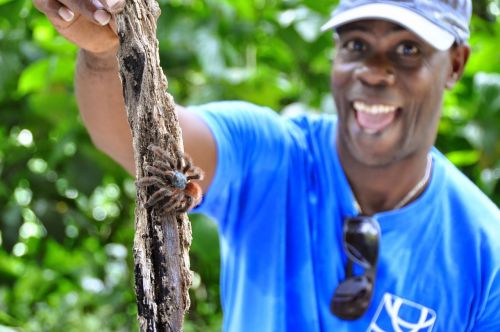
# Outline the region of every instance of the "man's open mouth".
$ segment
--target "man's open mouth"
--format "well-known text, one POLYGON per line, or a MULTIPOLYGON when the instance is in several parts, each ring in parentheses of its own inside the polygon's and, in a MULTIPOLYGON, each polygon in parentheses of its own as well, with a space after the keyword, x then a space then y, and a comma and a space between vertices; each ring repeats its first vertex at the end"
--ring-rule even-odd
POLYGON ((354 101, 353 106, 358 124, 363 131, 369 134, 375 134, 381 132, 391 125, 395 119, 398 111, 398 107, 393 105, 379 104, 368 104, 364 102, 360 101, 354 101))

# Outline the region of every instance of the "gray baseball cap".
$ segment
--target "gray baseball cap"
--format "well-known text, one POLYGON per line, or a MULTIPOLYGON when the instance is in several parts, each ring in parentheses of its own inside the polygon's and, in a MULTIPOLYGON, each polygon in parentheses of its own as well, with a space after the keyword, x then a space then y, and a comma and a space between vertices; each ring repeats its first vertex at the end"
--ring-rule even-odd
POLYGON ((338 6, 333 12, 331 18, 320 30, 324 31, 334 29, 351 22, 366 19, 381 19, 390 21, 400 25, 413 32, 421 38, 439 50, 447 50, 456 42, 460 44, 466 43, 470 35, 469 26, 472 13, 472 0, 404 0, 396 1, 392 0, 378 1, 356 0, 341 0, 338 6))

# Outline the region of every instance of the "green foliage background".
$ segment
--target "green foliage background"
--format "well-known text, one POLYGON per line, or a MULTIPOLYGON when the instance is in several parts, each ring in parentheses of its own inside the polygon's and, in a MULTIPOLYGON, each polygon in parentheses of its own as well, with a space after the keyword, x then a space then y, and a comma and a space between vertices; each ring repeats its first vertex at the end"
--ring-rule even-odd
MULTIPOLYGON (((137 331, 136 310, 133 289, 131 252, 133 235, 134 182, 131 177, 93 146, 78 116, 73 91, 73 78, 76 48, 57 35, 46 19, 34 9, 29 0, 0 0, 0 331, 137 331)), ((287 111, 334 112, 329 86, 332 46, 331 34, 319 34, 319 27, 326 20, 336 1, 310 0, 205 0, 163 0, 158 35, 161 47, 161 60, 170 82, 170 90, 179 103, 186 105, 221 99, 241 99, 287 111)), ((500 11, 500 1, 474 1, 475 13, 471 43, 474 50, 463 80, 446 98, 442 121, 439 130, 437 146, 496 202, 500 204, 500 145, 499 138, 500 114, 500 22, 494 20, 500 11)), ((186 321, 186 331, 220 331, 221 317, 218 282, 219 272, 218 240, 215 225, 201 216, 192 216, 194 239, 190 260, 196 277, 191 295, 193 304, 186 321)))

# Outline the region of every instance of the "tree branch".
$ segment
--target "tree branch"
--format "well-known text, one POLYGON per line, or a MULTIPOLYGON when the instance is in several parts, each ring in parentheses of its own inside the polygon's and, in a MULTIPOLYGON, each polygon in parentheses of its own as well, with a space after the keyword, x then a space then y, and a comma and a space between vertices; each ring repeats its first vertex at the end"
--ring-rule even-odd
MULTIPOLYGON (((159 63, 159 53, 156 35, 156 22, 160 14, 159 6, 155 0, 128 0, 124 10, 117 18, 118 35, 120 40, 119 63, 127 114, 132 131, 137 179, 144 176, 143 164, 154 159, 153 153, 147 149, 152 144, 160 147, 173 156, 176 148, 182 150, 182 140, 173 98, 166 92, 168 84, 159 63), (169 141, 168 136, 174 137, 169 141)), ((135 225, 136 230, 134 244, 135 284, 138 307, 138 317, 141 331, 181 331, 185 312, 188 308, 190 303, 188 292, 191 282, 188 251, 191 241, 191 228, 186 214, 166 214, 165 210, 153 208, 146 210, 143 206, 151 192, 138 186, 135 225)))

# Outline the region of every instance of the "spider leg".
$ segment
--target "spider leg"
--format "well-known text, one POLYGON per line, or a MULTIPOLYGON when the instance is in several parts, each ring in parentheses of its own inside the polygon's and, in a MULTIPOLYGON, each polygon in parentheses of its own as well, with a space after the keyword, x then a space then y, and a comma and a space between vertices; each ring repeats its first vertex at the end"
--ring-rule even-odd
POLYGON ((170 166, 169 169, 175 169, 176 167, 176 163, 174 159, 175 158, 171 158, 173 157, 169 155, 168 157, 167 155, 167 161, 170 166))
MULTIPOLYGON (((181 171, 182 169, 183 157, 183 153, 178 149, 174 149, 173 154, 174 152, 175 158, 172 158, 164 153, 165 157, 172 166, 171 168, 174 169, 181 171)), ((167 136, 167 145, 169 145, 173 147, 177 144, 172 136, 167 136)))
POLYGON ((167 187, 160 189, 153 194, 151 196, 148 200, 144 205, 145 208, 149 208, 155 205, 160 201, 164 199, 170 200, 170 199, 174 193, 173 193, 171 189, 167 187))
POLYGON ((160 157, 160 159, 167 159, 167 153, 163 149, 158 146, 152 144, 148 146, 148 149, 152 152, 158 157, 160 157))
POLYGON ((143 187, 152 186, 162 187, 167 185, 163 179, 159 177, 155 176, 147 176, 149 177, 144 177, 136 181, 137 186, 143 187))
POLYGON ((163 208, 168 212, 177 211, 177 208, 182 201, 182 192, 179 191, 179 192, 173 194, 170 199, 163 204, 163 208))
POLYGON ((175 172, 165 163, 160 161, 154 161, 152 166, 148 167, 147 165, 146 170, 149 171, 159 177, 163 177, 167 178, 171 183, 174 176, 175 176, 175 172))
POLYGON ((188 181, 191 180, 200 180, 202 178, 201 174, 192 174, 194 175, 190 175, 186 177, 188 181))
POLYGON ((184 200, 179 205, 176 210, 176 212, 180 213, 184 213, 188 211, 192 208, 193 204, 193 199, 191 196, 187 195, 185 195, 184 200))
POLYGON ((190 172, 191 174, 187 176, 187 179, 190 180, 202 180, 204 176, 204 175, 203 171, 199 168, 194 166, 194 167, 191 168, 190 172))
POLYGON ((154 162, 153 160, 152 166, 162 170, 163 171, 167 171, 172 170, 172 166, 171 168, 170 164, 160 160, 155 160, 154 162))
POLYGON ((167 168, 172 169, 175 167, 175 164, 172 159, 166 151, 155 145, 151 145, 147 148, 151 151, 161 160, 166 160, 170 167, 167 168))
POLYGON ((182 172, 185 173, 186 173, 193 167, 192 164, 192 160, 189 155, 184 155, 184 167, 182 168, 182 172))
POLYGON ((160 178, 162 177, 164 173, 159 169, 151 165, 146 165, 145 168, 144 168, 147 173, 152 175, 153 176, 160 177, 160 178))
POLYGON ((176 165, 176 169, 180 171, 183 171, 183 166, 185 161, 184 160, 185 158, 183 154, 180 150, 176 149, 174 152, 176 156, 177 161, 176 165))
POLYGON ((152 175, 160 178, 165 177, 166 174, 174 175, 172 171, 165 171, 159 168, 152 165, 146 165, 145 168, 146 172, 152 175))

